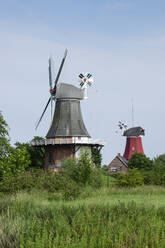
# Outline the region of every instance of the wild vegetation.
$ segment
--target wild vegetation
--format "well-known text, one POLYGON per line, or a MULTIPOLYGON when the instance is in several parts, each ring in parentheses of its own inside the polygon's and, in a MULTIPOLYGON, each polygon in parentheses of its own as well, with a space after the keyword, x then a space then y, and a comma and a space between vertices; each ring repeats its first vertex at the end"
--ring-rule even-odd
POLYGON ((95 190, 87 189, 79 195, 77 199, 73 201, 66 201, 56 200, 52 198, 52 193, 35 191, 29 193, 25 192, 19 193, 15 195, 2 197, 0 201, 0 247, 32 248, 75 247, 93 247, 97 248, 104 247, 110 247, 117 248, 121 247, 138 248, 145 247, 164 248, 165 231, 165 203, 164 196, 165 192, 164 188, 150 187, 146 187, 135 189, 107 189, 103 188, 95 190))
MULTIPOLYGON (((165 155, 161 155, 152 160, 141 154, 134 154, 129 162, 129 173, 126 175, 117 174, 112 177, 108 175, 106 166, 100 168, 101 160, 101 155, 95 150, 92 151, 92 159, 89 158, 87 154, 83 154, 78 161, 71 159, 64 162, 62 166, 62 173, 56 174, 43 170, 43 162, 44 152, 43 148, 37 149, 26 143, 17 142, 13 148, 10 144, 7 124, 3 118, 2 114, 0 114, 0 248, 43 248, 84 247, 131 248, 151 247, 158 248, 164 247, 165 233, 165 190, 164 186, 165 182, 165 155)), ((34 137, 34 139, 41 140, 43 137, 34 137)))

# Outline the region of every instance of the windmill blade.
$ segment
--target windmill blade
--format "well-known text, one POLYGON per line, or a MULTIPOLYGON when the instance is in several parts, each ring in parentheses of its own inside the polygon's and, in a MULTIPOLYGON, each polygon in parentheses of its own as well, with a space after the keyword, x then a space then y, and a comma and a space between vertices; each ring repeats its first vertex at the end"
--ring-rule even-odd
POLYGON ((49 73, 49 81, 50 89, 52 89, 52 73, 51 62, 51 58, 49 58, 49 65, 48 69, 49 73))
POLYGON ((50 102, 51 98, 52 97, 50 97, 43 112, 37 124, 35 129, 37 129, 41 121, 46 110, 50 102))
POLYGON ((51 96, 51 123, 53 119, 53 96, 51 96))
POLYGON ((67 54, 68 50, 66 48, 64 55, 64 56, 61 63, 57 76, 55 80, 54 90, 56 91, 56 87, 61 73, 63 67, 67 54))
POLYGON ((53 87, 52 85, 55 77, 54 62, 52 56, 49 58, 49 65, 48 69, 49 73, 49 81, 50 89, 54 88, 53 87))

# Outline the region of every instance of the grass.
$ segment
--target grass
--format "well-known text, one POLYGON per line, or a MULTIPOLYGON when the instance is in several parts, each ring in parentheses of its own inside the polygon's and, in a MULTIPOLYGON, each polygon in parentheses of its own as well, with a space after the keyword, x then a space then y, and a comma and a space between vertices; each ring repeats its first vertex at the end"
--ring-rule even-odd
POLYGON ((49 194, 46 192, 35 191, 31 192, 21 192, 15 195, 0 196, 0 248, 61 248, 65 247, 74 248, 80 247, 99 248, 105 247, 106 248, 151 248, 165 248, 165 188, 161 187, 150 186, 133 189, 102 188, 97 190, 86 188, 75 201, 61 201, 57 194, 49 194))

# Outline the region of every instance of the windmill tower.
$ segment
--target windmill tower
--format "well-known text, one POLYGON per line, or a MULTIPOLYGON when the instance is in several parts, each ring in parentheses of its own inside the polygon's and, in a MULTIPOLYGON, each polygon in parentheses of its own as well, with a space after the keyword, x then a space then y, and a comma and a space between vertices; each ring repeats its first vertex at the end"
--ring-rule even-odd
POLYGON ((122 122, 119 122, 119 127, 122 131, 122 135, 126 137, 126 144, 124 153, 123 157, 128 161, 132 156, 132 155, 136 153, 140 153, 144 154, 142 142, 142 138, 141 137, 145 135, 145 130, 141 127, 134 127, 127 129, 127 125, 122 122))
POLYGON ((57 172, 61 170, 61 164, 64 160, 72 157, 75 158, 79 158, 82 153, 87 151, 91 155, 91 148, 95 147, 100 150, 104 146, 104 142, 96 140, 92 140, 87 130, 83 121, 81 110, 80 101, 87 98, 87 87, 91 85, 93 81, 91 73, 81 74, 80 73, 79 78, 81 89, 73 85, 64 83, 58 83, 61 72, 67 55, 67 50, 66 50, 63 58, 53 86, 52 69, 52 59, 49 60, 49 75, 50 93, 50 97, 42 114, 37 124, 36 129, 40 123, 45 112, 51 102, 51 114, 53 107, 53 102, 55 102, 55 106, 54 115, 52 119, 51 125, 49 129, 45 139, 44 144, 34 143, 31 145, 39 146, 43 146, 45 149, 45 169, 51 169, 57 172))

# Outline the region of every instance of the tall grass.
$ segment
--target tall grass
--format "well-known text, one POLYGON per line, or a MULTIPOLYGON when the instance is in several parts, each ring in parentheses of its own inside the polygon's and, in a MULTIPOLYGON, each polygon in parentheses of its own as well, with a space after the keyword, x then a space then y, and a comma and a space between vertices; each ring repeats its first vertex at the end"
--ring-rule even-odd
POLYGON ((122 190, 124 189, 107 189, 105 188, 94 191, 90 188, 86 189, 77 200, 71 201, 54 200, 52 194, 36 191, 29 193, 18 193, 17 195, 1 197, 0 202, 0 248, 61 248, 65 247, 74 248, 80 247, 99 248, 103 247, 108 248, 143 248, 141 247, 165 248, 165 242, 165 188, 155 187, 147 187, 143 188, 122 190))

